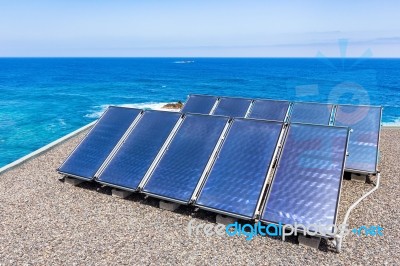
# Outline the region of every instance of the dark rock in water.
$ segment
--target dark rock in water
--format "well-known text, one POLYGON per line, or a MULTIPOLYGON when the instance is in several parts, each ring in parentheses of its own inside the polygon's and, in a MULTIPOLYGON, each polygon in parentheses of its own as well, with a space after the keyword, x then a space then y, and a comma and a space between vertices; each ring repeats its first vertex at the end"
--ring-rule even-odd
POLYGON ((169 103, 163 106, 162 108, 167 109, 180 109, 184 106, 183 105, 181 101, 176 102, 178 103, 169 103))

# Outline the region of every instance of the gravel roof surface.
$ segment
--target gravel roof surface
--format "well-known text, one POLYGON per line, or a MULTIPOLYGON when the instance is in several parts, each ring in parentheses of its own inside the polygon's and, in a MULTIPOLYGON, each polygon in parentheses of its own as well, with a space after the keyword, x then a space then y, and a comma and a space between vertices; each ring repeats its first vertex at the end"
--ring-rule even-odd
MULTIPOLYGON (((384 237, 379 237, 350 235, 344 240, 342 253, 338 254, 331 250, 331 245, 324 240, 318 250, 297 245, 297 239, 293 237, 284 242, 276 238, 258 236, 249 242, 243 237, 207 237, 203 234, 188 236, 187 224, 193 219, 195 224, 212 224, 215 220, 215 215, 204 211, 195 212, 193 208, 183 206, 174 212, 158 209, 158 200, 144 197, 140 194, 135 194, 124 200, 111 196, 111 189, 92 183, 84 183, 75 187, 59 181, 59 175, 55 170, 72 150, 83 136, 82 134, 0 176, 0 265, 19 264, 78 264, 82 265, 137 264, 234 264, 284 265, 327 264, 345 265, 354 264, 377 264, 400 265, 400 221, 400 189, 400 129, 386 129, 382 130, 380 170, 382 174, 381 187, 355 209, 350 218, 350 228, 364 225, 380 225, 384 227, 384 237)), ((342 221, 346 208, 372 186, 345 180, 343 183, 338 222, 342 221)))

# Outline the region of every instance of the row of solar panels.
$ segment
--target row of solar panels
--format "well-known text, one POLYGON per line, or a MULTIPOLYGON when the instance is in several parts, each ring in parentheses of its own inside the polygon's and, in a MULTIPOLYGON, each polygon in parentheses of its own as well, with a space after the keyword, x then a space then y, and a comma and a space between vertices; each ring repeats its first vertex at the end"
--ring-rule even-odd
POLYGON ((353 130, 349 144, 349 157, 346 163, 346 171, 355 173, 376 174, 378 161, 379 149, 379 139, 381 123, 382 107, 347 105, 339 105, 316 103, 293 102, 273 100, 224 97, 211 96, 205 95, 190 95, 185 105, 181 111, 185 113, 191 113, 221 115, 233 117, 262 119, 291 122, 341 126, 349 127, 353 130))
POLYGON ((263 222, 289 224, 300 223, 306 225, 314 224, 327 225, 335 224, 349 133, 348 127, 342 127, 293 123, 286 124, 281 121, 271 121, 196 114, 187 114, 116 107, 109 107, 93 128, 60 167, 58 173, 86 180, 93 180, 114 187, 131 191, 139 191, 151 196, 183 204, 193 204, 200 208, 248 220, 258 218, 263 222))

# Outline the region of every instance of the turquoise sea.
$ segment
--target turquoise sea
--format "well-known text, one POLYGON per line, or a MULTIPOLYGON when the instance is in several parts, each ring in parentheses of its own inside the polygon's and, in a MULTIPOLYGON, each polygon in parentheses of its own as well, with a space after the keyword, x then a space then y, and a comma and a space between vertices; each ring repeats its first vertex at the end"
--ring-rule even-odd
POLYGON ((1 58, 0 63, 0 167, 17 159, 96 119, 108 105, 125 105, 142 108, 159 108, 165 103, 175 101, 185 101, 187 95, 191 93, 307 101, 379 105, 384 106, 383 123, 389 125, 400 125, 400 60, 396 59, 298 59, 280 58, 274 59, 258 58, 113 58, 1 58))

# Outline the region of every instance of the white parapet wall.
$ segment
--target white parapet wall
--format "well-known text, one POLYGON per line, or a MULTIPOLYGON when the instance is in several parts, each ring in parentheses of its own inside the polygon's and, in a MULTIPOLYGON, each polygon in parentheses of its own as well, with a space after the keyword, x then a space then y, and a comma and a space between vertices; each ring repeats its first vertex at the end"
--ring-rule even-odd
POLYGON ((6 172, 27 161, 32 159, 49 150, 57 146, 75 136, 88 129, 94 125, 96 121, 95 121, 91 123, 78 129, 71 133, 54 141, 47 145, 29 154, 5 166, 0 168, 0 175, 6 172))

